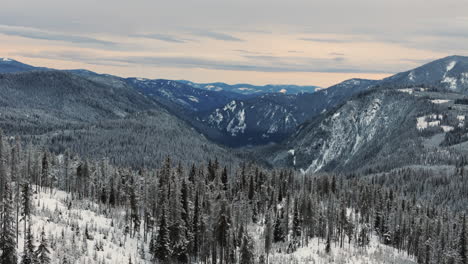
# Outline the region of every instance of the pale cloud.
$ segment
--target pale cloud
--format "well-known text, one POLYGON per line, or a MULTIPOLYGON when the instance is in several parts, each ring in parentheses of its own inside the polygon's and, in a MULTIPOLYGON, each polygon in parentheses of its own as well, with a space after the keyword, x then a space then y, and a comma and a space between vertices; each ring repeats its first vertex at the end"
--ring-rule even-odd
POLYGON ((0 12, 0 56, 16 56, 21 59, 41 66, 63 68, 87 67, 96 71, 127 76, 132 75, 144 77, 177 78, 207 81, 227 81, 260 83, 275 82, 306 84, 331 85, 341 78, 354 77, 371 77, 376 78, 412 68, 430 60, 455 54, 467 56, 466 42, 468 38, 468 2, 461 0, 431 1, 423 0, 395 0, 391 1, 357 0, 348 1, 336 0, 321 1, 309 0, 293 0, 289 1, 273 0, 229 0, 165 1, 143 0, 137 2, 124 0, 69 0, 16 0, 2 3, 0 12))
POLYGON ((35 28, 27 27, 23 27, 4 25, 0 25, 0 33, 2 34, 27 38, 34 39, 47 40, 56 41, 60 41, 78 44, 90 44, 103 46, 108 47, 112 47, 118 45, 118 44, 114 42, 96 38, 87 36, 61 33, 42 30, 35 28))

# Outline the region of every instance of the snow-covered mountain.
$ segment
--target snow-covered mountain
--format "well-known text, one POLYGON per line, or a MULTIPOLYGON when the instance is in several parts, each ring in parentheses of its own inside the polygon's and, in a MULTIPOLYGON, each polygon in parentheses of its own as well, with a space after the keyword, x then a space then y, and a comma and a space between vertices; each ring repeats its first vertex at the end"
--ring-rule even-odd
POLYGON ((234 99, 244 98, 246 96, 236 93, 221 91, 219 92, 211 91, 195 88, 187 84, 171 80, 158 79, 154 80, 138 78, 128 78, 126 81, 144 95, 151 97, 171 107, 170 104, 174 104, 185 109, 197 112, 210 110, 223 105, 234 99))
POLYGON ((468 57, 462 56, 450 56, 426 64, 422 66, 412 70, 400 73, 385 79, 380 83, 383 85, 394 85, 398 86, 421 85, 429 86, 446 89, 450 91, 454 91, 461 92, 468 95, 468 57))
POLYGON ((210 83, 197 83, 189 81, 181 80, 181 82, 188 84, 194 87, 206 90, 215 91, 226 91, 244 94, 247 95, 267 93, 274 93, 295 94, 307 92, 307 93, 311 93, 315 91, 319 86, 310 86, 288 85, 277 85, 271 84, 260 86, 262 85, 242 84, 234 84, 232 85, 220 82, 210 83))
POLYGON ((295 167, 310 172, 339 170, 354 170, 369 167, 391 168, 414 164, 436 164, 456 153, 466 154, 466 149, 457 147, 468 139, 464 136, 468 131, 464 121, 468 113, 468 109, 465 105, 457 103, 459 98, 464 97, 457 93, 427 91, 427 88, 409 88, 399 89, 378 87, 357 95, 352 98, 334 110, 325 113, 312 120, 301 125, 297 132, 284 143, 269 159, 272 164, 295 167), (451 138, 460 139, 449 142, 451 138))
POLYGON ((4 73, 21 72, 36 70, 44 70, 47 68, 36 67, 19 62, 13 59, 7 58, 0 58, 0 73, 4 73))
POLYGON ((298 126, 307 120, 311 119, 323 112, 328 110, 343 102, 351 96, 367 89, 377 82, 376 81, 360 79, 351 79, 329 88, 312 93, 301 93, 292 95, 277 93, 265 94, 257 97, 240 100, 233 100, 225 105, 210 112, 204 113, 201 117, 202 122, 224 134, 225 142, 233 146, 252 145, 257 145, 272 142, 278 142, 284 139, 294 132, 298 126))

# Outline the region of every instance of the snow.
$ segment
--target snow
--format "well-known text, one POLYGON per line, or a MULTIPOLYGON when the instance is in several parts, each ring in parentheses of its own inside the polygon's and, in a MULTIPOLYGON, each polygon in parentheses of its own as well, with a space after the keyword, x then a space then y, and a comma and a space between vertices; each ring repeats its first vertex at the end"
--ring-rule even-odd
POLYGON ((454 127, 450 126, 442 125, 441 128, 442 128, 444 132, 448 132, 454 130, 454 127))
POLYGON ((448 72, 452 70, 455 66, 457 63, 456 61, 451 61, 447 66, 446 71, 448 72))
POLYGON ((188 96, 188 99, 193 102, 199 103, 199 102, 198 98, 197 98, 193 96, 188 96))
MULTIPOLYGON (((109 264, 128 263, 130 256, 133 263, 151 263, 141 258, 144 255, 147 260, 151 259, 148 253, 149 242, 145 243, 136 236, 132 238, 124 232, 125 228, 123 220, 112 220, 112 215, 124 215, 123 209, 110 210, 106 215, 101 215, 99 205, 86 200, 71 200, 70 194, 53 189, 52 193, 47 190, 34 195, 33 203, 35 208, 32 218, 32 230, 35 239, 34 243, 37 247, 40 233, 43 227, 49 244, 51 260, 53 264, 58 264, 62 262, 64 255, 72 263, 104 263, 109 264), (92 239, 86 239, 84 234, 87 227, 92 239), (143 245, 145 254, 138 254, 143 245)), ((23 224, 20 224, 20 240, 18 252, 20 256, 23 249, 23 224)), ((113 219, 123 219, 123 217, 113 217, 113 219)))
POLYGON ((2 61, 7 62, 13 61, 11 59, 7 58, 2 58, 2 61))
POLYGON ((457 79, 453 77, 449 77, 445 76, 443 80, 440 82, 449 84, 449 88, 452 89, 456 89, 457 87, 457 79))
POLYGON ((234 109, 235 111, 237 104, 236 106, 236 101, 234 100, 232 101, 223 108, 224 112, 225 111, 229 110, 230 112, 234 112, 234 109))
POLYGON ((405 93, 412 94, 413 92, 413 90, 408 88, 403 88, 405 89, 398 89, 399 92, 404 92, 405 93))
POLYGON ((415 78, 414 72, 412 71, 411 71, 408 76, 409 80, 413 82, 414 82, 415 78))
MULTIPOLYGON (((325 240, 318 238, 310 239, 308 245, 297 248, 297 250, 289 254, 287 252, 288 243, 277 243, 272 245, 272 249, 269 255, 269 264, 276 264, 290 263, 299 264, 326 264, 330 263, 351 264, 393 264, 397 263, 402 264, 416 264, 415 258, 397 250, 397 249, 381 244, 377 236, 371 234, 369 246, 365 247, 359 247, 353 241, 351 244, 345 243, 341 249, 339 243, 331 242, 331 254, 325 253, 325 240)), ((263 254, 264 242, 264 227, 261 225, 248 225, 248 231, 255 243, 255 252, 259 255, 263 254)), ((279 203, 278 207, 283 206, 279 203)))
POLYGON ((291 149, 287 152, 293 156, 293 165, 295 166, 296 165, 296 161, 295 150, 293 149, 291 149))
POLYGON ((448 132, 454 130, 454 127, 452 126, 445 125, 441 125, 441 120, 443 120, 443 116, 442 115, 438 115, 432 114, 433 115, 429 115, 418 117, 417 119, 417 123, 416 125, 417 129, 421 131, 430 127, 441 127, 444 132, 448 132))
POLYGON ((245 122, 245 111, 246 110, 242 109, 241 110, 237 112, 236 116, 230 121, 226 129, 227 131, 231 133, 232 136, 236 136, 239 133, 244 133, 245 130, 247 126, 245 122), (237 125, 236 123, 237 120, 237 125))
POLYGON ((282 89, 278 92, 285 94, 287 91, 286 89, 282 89))
POLYGON ((457 80, 456 78, 447 76, 447 73, 451 71, 455 66, 457 62, 455 61, 453 61, 449 63, 446 68, 446 73, 445 73, 443 78, 441 82, 449 84, 449 88, 452 89, 456 89, 457 87, 457 80))
POLYGON ((457 118, 459 122, 458 127, 463 127, 465 123, 465 116, 463 115, 458 115, 457 118))
POLYGON ((432 103, 437 104, 442 104, 447 103, 451 100, 435 99, 437 100, 431 100, 432 103))

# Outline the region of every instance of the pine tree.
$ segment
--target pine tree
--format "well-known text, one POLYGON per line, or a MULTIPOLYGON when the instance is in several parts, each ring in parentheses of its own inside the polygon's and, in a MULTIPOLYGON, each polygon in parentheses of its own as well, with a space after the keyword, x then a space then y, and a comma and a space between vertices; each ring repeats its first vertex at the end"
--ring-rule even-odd
POLYGON ((12 195, 8 181, 5 185, 4 194, 4 201, 2 215, 3 215, 3 219, 0 237, 0 248, 2 251, 0 258, 0 263, 5 264, 17 264, 16 239, 16 235, 15 222, 13 214, 13 202, 12 195))
POLYGON ((41 240, 39 245, 36 251, 35 252, 35 258, 38 264, 48 264, 52 261, 51 260, 49 256, 50 252, 48 248, 48 244, 45 233, 44 228, 42 228, 41 236, 41 240))
POLYGON ((225 256, 225 250, 227 246, 229 238, 229 232, 231 224, 230 218, 228 212, 227 205, 226 201, 223 201, 216 228, 216 235, 217 245, 221 248, 220 253, 220 259, 222 264, 225 256))
POLYGON ((223 185, 223 190, 226 191, 228 190, 228 178, 227 169, 225 166, 224 168, 221 176, 221 180, 223 185))
POLYGON ((24 246, 22 259, 21 264, 32 264, 36 262, 35 256, 34 255, 35 247, 33 243, 33 236, 31 228, 31 224, 32 223, 28 222, 28 228, 26 229, 24 241, 24 246))
POLYGON ((293 222, 293 235, 296 239, 300 237, 302 232, 301 227, 301 220, 299 214, 298 204, 296 200, 294 207, 293 222))
POLYGON ((264 242, 266 256, 266 260, 267 264, 269 260, 269 254, 271 250, 272 244, 272 237, 273 229, 272 222, 270 218, 271 217, 270 213, 268 213, 265 218, 265 227, 264 231, 265 243, 264 242))
POLYGON ((250 236, 246 233, 247 234, 244 234, 240 251, 240 263, 245 264, 254 264, 254 249, 253 242, 250 236))
POLYGON ((171 255, 171 247, 170 249, 171 242, 169 237, 169 233, 167 221, 166 210, 167 209, 163 208, 161 217, 160 222, 157 239, 155 247, 155 253, 154 257, 160 261, 165 262, 169 260, 171 255))
POLYGON ((280 213, 278 213, 275 221, 274 228, 273 236, 275 244, 277 242, 284 242, 286 238, 285 237, 285 233, 282 216, 282 212, 280 213))
POLYGON ((459 241, 459 247, 460 263, 463 264, 467 264, 468 259, 467 252, 467 248, 466 242, 467 244, 466 233, 466 217, 467 216, 463 215, 462 224, 459 241))

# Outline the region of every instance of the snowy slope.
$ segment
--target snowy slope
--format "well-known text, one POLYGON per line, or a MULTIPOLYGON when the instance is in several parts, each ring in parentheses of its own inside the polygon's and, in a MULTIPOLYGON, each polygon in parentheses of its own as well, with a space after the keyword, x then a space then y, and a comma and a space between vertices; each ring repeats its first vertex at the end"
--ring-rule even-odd
MULTIPOLYGON (((65 192, 54 189, 52 194, 48 191, 35 194, 33 202, 35 209, 32 219, 32 230, 34 235, 36 248, 39 243, 39 237, 43 227, 45 231, 51 252, 50 257, 56 264, 64 263, 65 257, 71 263, 129 263, 129 257, 133 263, 149 263, 142 259, 143 254, 146 259, 150 259, 149 255, 140 252, 148 252, 148 243, 144 243, 136 237, 132 238, 124 233, 124 214, 122 210, 108 211, 108 215, 99 214, 100 208, 96 204, 88 201, 72 200, 70 195, 65 192), (93 239, 87 239, 85 235, 86 228, 93 239)), ((22 256, 23 246, 23 223, 20 223, 19 255, 22 256)))

